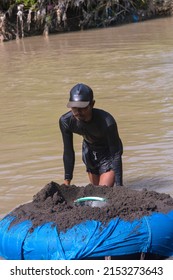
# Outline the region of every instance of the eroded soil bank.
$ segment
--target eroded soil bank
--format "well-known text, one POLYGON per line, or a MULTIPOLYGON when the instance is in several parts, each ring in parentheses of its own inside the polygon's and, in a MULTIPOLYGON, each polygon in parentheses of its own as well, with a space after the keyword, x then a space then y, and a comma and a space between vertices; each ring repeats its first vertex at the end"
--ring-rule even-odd
POLYGON ((151 0, 147 1, 119 0, 115 1, 95 0, 90 1, 80 0, 75 0, 71 1, 67 0, 56 0, 52 1, 42 0, 38 1, 32 0, 25 0, 21 1, 13 0, 9 0, 5 1, 0 1, 0 42, 15 39, 42 34, 46 36, 50 34, 57 33, 74 31, 113 26, 134 22, 138 22, 149 19, 157 18, 163 16, 171 16, 173 12, 172 0, 156 1, 151 0))

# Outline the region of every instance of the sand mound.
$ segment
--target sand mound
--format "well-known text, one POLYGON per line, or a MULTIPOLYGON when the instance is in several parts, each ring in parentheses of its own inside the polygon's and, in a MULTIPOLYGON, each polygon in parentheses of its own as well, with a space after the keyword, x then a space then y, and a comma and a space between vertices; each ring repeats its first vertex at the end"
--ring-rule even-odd
POLYGON ((33 201, 20 206, 12 211, 10 214, 17 217, 13 223, 18 223, 25 220, 31 220, 33 224, 33 228, 47 222, 53 222, 57 227, 59 231, 65 231, 75 225, 88 220, 98 220, 105 224, 114 218, 118 217, 122 219, 131 221, 135 219, 138 219, 145 215, 149 215, 154 212, 166 213, 173 210, 173 199, 170 195, 153 191, 149 191, 146 189, 139 191, 131 189, 127 187, 106 187, 94 186, 90 184, 82 187, 78 187, 74 185, 68 186, 64 185, 60 185, 54 182, 50 182, 33 197, 33 201), (103 197, 108 199, 108 204, 103 207, 92 207, 85 205, 83 206, 74 204, 74 200, 81 197, 85 197, 86 196, 96 196, 103 197))

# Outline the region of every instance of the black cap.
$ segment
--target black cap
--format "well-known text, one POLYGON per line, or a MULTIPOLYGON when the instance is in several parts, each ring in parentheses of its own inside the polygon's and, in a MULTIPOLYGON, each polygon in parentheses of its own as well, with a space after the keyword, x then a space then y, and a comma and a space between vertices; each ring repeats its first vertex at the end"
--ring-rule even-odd
POLYGON ((68 108, 76 107, 77 108, 84 108, 88 106, 89 104, 93 99, 93 93, 92 89, 88 86, 84 84, 81 83, 76 85, 71 89, 70 93, 70 97, 69 101, 67 105, 68 108))

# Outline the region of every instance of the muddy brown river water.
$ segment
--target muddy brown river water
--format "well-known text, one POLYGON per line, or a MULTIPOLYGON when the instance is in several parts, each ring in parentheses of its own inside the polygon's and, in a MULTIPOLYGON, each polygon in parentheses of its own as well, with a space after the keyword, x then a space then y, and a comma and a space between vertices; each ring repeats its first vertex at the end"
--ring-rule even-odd
MULTIPOLYGON (((108 111, 113 114, 118 123, 120 135, 124 145, 124 185, 136 189, 146 188, 173 195, 173 57, 173 18, 166 18, 110 28, 54 35, 47 38, 41 36, 4 43, 0 43, 0 129, 1 133, 0 142, 0 217, 20 204, 30 201, 35 193, 51 181, 61 184, 63 180, 62 147, 61 135, 58 126, 58 118, 67 111, 66 105, 69 89, 78 82, 84 82, 92 87, 95 95, 96 102, 95 106, 108 111)), ((81 157, 81 145, 82 139, 75 135, 76 165, 74 175, 73 184, 81 187, 89 183, 81 157)))

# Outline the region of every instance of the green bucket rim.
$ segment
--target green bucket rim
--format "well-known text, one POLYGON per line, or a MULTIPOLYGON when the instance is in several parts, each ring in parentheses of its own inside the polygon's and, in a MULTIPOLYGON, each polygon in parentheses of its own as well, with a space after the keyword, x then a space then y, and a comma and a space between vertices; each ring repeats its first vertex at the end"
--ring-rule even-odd
POLYGON ((82 197, 75 200, 74 203, 79 203, 89 201, 96 201, 103 202, 107 201, 107 199, 102 197, 89 196, 87 197, 82 197))

